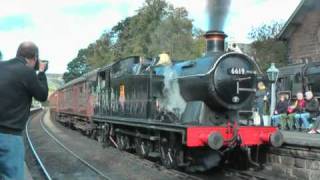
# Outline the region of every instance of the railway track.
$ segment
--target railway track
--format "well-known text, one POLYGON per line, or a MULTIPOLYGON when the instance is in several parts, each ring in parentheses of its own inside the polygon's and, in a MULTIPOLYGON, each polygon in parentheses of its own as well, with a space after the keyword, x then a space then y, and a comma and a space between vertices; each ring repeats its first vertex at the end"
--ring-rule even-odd
POLYGON ((39 167, 42 171, 46 179, 50 180, 53 179, 98 179, 105 180, 112 179, 102 172, 80 157, 74 152, 70 149, 65 146, 44 126, 43 122, 43 118, 45 111, 39 113, 34 115, 28 122, 26 126, 26 137, 30 147, 38 163, 39 167))
MULTIPOLYGON (((44 123, 43 119, 45 112, 40 112, 32 117, 27 123, 26 132, 27 139, 31 150, 36 158, 39 166, 45 178, 49 180, 54 179, 117 179, 101 171, 93 165, 83 159, 69 148, 65 146, 63 142, 48 129, 44 123)), ((175 170, 165 168, 150 160, 142 159, 131 153, 123 151, 120 154, 128 159, 130 159, 134 162, 138 163, 147 169, 148 168, 156 169, 163 174, 169 176, 173 179, 202 180, 208 180, 214 178, 225 180, 259 179, 269 179, 262 176, 258 173, 254 174, 250 174, 250 172, 231 170, 224 171, 223 173, 227 172, 228 176, 221 173, 195 174, 190 174, 175 170)), ((106 162, 106 167, 109 162, 106 162)), ((115 151, 121 151, 116 149, 115 149, 115 151)))

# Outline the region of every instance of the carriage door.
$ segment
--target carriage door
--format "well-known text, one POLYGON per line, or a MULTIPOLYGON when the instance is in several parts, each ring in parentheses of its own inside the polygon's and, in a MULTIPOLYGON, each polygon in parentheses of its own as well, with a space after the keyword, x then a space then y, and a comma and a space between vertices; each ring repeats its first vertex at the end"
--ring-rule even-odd
POLYGON ((98 75, 98 85, 97 89, 98 93, 98 106, 97 104, 98 110, 98 114, 102 115, 106 115, 108 110, 108 85, 109 83, 107 75, 106 71, 100 71, 98 75))

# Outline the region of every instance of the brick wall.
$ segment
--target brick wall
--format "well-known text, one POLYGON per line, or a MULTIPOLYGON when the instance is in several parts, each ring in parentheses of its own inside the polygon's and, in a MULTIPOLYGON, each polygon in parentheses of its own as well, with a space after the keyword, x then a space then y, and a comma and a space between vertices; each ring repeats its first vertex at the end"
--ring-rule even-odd
POLYGON ((289 62, 292 63, 298 63, 302 61, 303 59, 307 59, 310 61, 320 61, 320 10, 319 8, 315 8, 314 10, 308 12, 305 17, 303 23, 297 27, 295 31, 291 36, 289 40, 289 49, 288 54, 289 62))
POLYGON ((276 174, 281 177, 286 177, 285 179, 308 180, 320 180, 320 149, 316 148, 296 147, 285 146, 280 148, 270 148, 270 150, 267 154, 267 159, 268 169, 272 172, 276 174))

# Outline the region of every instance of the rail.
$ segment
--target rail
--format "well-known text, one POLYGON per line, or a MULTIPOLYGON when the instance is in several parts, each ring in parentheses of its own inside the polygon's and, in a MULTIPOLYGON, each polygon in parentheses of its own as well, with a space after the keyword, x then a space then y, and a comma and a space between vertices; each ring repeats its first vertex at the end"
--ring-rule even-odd
MULTIPOLYGON (((52 180, 51 176, 50 175, 45 167, 42 162, 34 147, 29 134, 28 130, 30 121, 31 121, 31 117, 30 116, 26 125, 26 129, 25 133, 26 133, 27 140, 34 155, 39 165, 47 180, 52 180)), ((30 111, 32 115, 37 112, 43 109, 41 108, 32 108, 30 111)))
MULTIPOLYGON (((110 180, 108 179, 112 179, 106 175, 96 168, 80 157, 78 155, 68 148, 62 143, 51 133, 49 131, 45 126, 43 122, 43 116, 40 120, 40 123, 41 127, 48 136, 53 140, 60 146, 74 157, 80 161, 85 165, 91 169, 93 171, 105 179, 110 180)), ((43 172, 48 180, 50 180, 52 179, 50 175, 45 167, 42 162, 33 145, 30 137, 28 131, 29 123, 31 120, 30 118, 26 126, 26 130, 27 138, 33 153, 35 156, 43 172)))

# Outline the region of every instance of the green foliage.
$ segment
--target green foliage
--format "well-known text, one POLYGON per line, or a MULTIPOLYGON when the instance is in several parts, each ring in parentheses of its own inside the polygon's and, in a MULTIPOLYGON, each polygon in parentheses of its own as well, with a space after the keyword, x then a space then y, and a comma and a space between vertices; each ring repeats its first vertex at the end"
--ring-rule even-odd
POLYGON ((205 41, 203 37, 204 32, 193 27, 192 20, 188 19, 188 11, 184 8, 175 8, 164 0, 146 0, 143 6, 137 10, 137 14, 131 17, 128 17, 120 22, 112 28, 110 32, 106 32, 95 42, 89 45, 86 49, 80 50, 77 57, 68 64, 68 71, 64 75, 64 79, 66 82, 81 75, 89 70, 109 64, 119 59, 134 55, 148 57, 154 57, 164 51, 169 52, 173 59, 189 59, 198 57, 204 52, 205 46, 205 41))
POLYGON ((65 72, 63 75, 63 79, 65 82, 65 83, 80 76, 85 73, 89 71, 90 70, 89 67, 87 58, 87 54, 88 50, 86 49, 83 49, 79 50, 77 57, 73 59, 69 64, 68 62, 67 68, 68 72, 65 72))
POLYGON ((276 37, 280 32, 283 26, 283 23, 275 22, 270 23, 272 24, 265 24, 261 26, 252 29, 250 33, 249 32, 249 37, 254 40, 251 45, 254 51, 253 50, 253 55, 256 59, 262 70, 263 71, 267 71, 265 70, 269 67, 272 62, 276 63, 276 66, 280 67, 287 64, 287 46, 284 42, 280 41, 277 40, 276 37))
POLYGON ((112 63, 115 58, 113 47, 111 41, 111 34, 109 33, 105 33, 94 43, 90 44, 88 48, 87 49, 87 62, 89 65, 91 69, 95 69, 104 65, 112 63))
POLYGON ((0 53, 0 60, 2 60, 3 56, 1 50, 0 53))
POLYGON ((198 34, 202 31, 195 30, 195 37, 193 33, 193 28, 192 21, 187 18, 188 12, 183 8, 174 8, 171 6, 167 15, 165 19, 161 21, 159 25, 151 35, 151 43, 149 47, 150 54, 158 54, 164 51, 168 52, 171 55, 173 59, 187 59, 199 57, 204 50, 205 42, 202 35, 198 34))
POLYGON ((56 90, 63 85, 63 82, 62 75, 58 74, 54 74, 49 73, 45 74, 47 75, 47 79, 49 88, 49 91, 54 91, 56 90))
POLYGON ((124 58, 128 56, 136 55, 143 56, 155 56, 151 52, 149 47, 152 41, 152 36, 154 32, 165 17, 167 13, 168 4, 162 0, 146 0, 144 6, 137 11, 137 14, 122 21, 112 29, 113 33, 117 35, 117 41, 115 44, 115 50, 116 58, 124 58))

